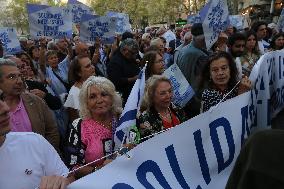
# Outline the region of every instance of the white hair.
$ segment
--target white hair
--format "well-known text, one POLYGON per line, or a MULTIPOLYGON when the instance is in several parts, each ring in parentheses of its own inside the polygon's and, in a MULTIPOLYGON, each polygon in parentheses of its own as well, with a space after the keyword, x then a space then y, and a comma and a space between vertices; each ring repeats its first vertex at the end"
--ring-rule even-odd
POLYGON ((120 95, 116 92, 114 84, 108 79, 104 77, 92 76, 90 76, 83 84, 79 94, 80 110, 79 112, 82 119, 91 118, 91 113, 87 106, 88 98, 90 92, 90 88, 91 86, 95 86, 99 88, 101 90, 106 92, 111 96, 112 100, 112 105, 111 110, 114 115, 118 115, 121 114, 122 110, 122 100, 120 95))

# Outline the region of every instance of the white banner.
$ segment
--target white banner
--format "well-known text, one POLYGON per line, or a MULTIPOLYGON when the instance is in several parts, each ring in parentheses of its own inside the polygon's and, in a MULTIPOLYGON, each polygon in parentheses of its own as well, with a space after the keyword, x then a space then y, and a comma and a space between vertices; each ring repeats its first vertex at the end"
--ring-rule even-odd
POLYGON ((168 69, 167 68, 163 74, 164 75, 171 80, 171 83, 173 87, 174 95, 174 99, 173 97, 174 104, 175 104, 181 107, 184 107, 189 100, 193 97, 195 93, 184 76, 179 68, 175 62, 173 65, 171 65, 168 69))
POLYGON ((124 189, 161 188, 190 189, 188 188, 200 189, 225 188, 226 183, 245 138, 254 130, 269 128, 271 117, 270 115, 283 108, 284 102, 283 94, 284 92, 284 50, 267 54, 258 62, 251 78, 254 78, 255 86, 253 90, 222 103, 217 107, 175 127, 169 131, 156 136, 139 145, 129 152, 130 158, 123 156, 117 158, 112 162, 100 170, 81 179, 71 184, 67 189, 91 189, 95 188, 104 189, 124 189), (269 98, 271 93, 272 99, 269 98))
POLYGON ((13 28, 7 27, 4 27, 0 28, 0 40, 3 46, 4 50, 4 54, 15 54, 21 51, 22 50, 18 39, 17 37, 16 30, 13 28))
POLYGON ((34 38, 39 38, 43 36, 56 39, 67 37, 70 38, 72 37, 72 18, 71 11, 68 9, 61 7, 52 7, 44 5, 31 4, 27 4, 27 8, 29 19, 30 35, 34 38))
POLYGON ((68 189, 91 189, 95 188, 104 189, 117 189, 168 188, 181 189, 192 188, 196 189, 213 188, 224 188, 226 182, 232 169, 235 160, 240 150, 243 131, 239 121, 243 119, 241 109, 247 105, 250 94, 246 93, 245 95, 240 96, 221 105, 214 111, 204 113, 180 125, 141 144, 129 152, 130 160, 125 156, 120 157, 102 169, 77 181, 69 186, 68 189), (235 112, 229 111, 233 106, 235 112))

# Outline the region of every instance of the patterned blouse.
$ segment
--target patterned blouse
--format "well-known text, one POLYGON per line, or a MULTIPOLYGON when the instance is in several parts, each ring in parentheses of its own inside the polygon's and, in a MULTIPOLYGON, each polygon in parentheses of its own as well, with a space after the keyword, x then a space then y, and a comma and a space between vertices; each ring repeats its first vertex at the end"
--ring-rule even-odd
MULTIPOLYGON (((165 129, 166 129, 163 124, 163 121, 156 110, 155 111, 154 107, 151 107, 149 111, 144 111, 139 117, 137 125, 139 128, 140 135, 141 139, 141 143, 142 142, 148 139, 145 139, 143 141, 143 138, 161 131, 165 129), (141 124, 145 126, 145 128, 140 128, 141 124)), ((179 123, 181 123, 187 120, 187 118, 183 110, 177 107, 172 104, 170 107, 171 113, 178 119, 179 123)))
MULTIPOLYGON (((230 90, 227 89, 222 92, 221 91, 216 89, 208 88, 203 91, 201 101, 201 113, 207 111, 212 107, 218 104, 230 90)), ((222 101, 227 101, 225 100, 230 99, 238 95, 238 89, 237 87, 222 101)))
MULTIPOLYGON (((94 120, 90 119, 83 120, 81 119, 77 119, 73 121, 72 126, 68 133, 67 147, 65 156, 66 156, 67 165, 71 168, 80 165, 91 162, 104 156, 112 153, 113 147, 113 134, 115 129, 117 125, 117 121, 114 117, 112 120, 112 131, 106 128, 94 120)), ((97 162, 96 165, 102 164, 104 160, 100 160, 102 161, 97 162)))

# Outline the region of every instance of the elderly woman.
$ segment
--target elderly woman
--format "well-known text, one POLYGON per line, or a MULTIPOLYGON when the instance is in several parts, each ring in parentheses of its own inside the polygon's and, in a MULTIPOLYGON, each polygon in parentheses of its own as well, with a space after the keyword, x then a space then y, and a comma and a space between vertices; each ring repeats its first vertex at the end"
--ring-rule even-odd
MULTIPOLYGON (((101 158, 108 154, 112 153, 113 143, 112 145, 114 131, 117 125, 117 121, 122 109, 122 101, 120 96, 115 90, 113 83, 109 80, 103 77, 91 76, 83 83, 79 96, 80 104, 80 113, 81 119, 73 121, 72 127, 68 134, 67 149, 67 163, 71 168, 75 168, 86 163, 89 163, 101 158)), ((101 160, 83 168, 75 172, 77 177, 81 177, 86 175, 107 163, 110 160, 101 160)))
POLYGON ((73 60, 70 66, 68 76, 69 83, 73 85, 70 90, 68 94, 68 96, 65 102, 64 107, 66 107, 68 112, 70 121, 72 121, 78 118, 79 116, 79 93, 83 83, 85 81, 91 76, 95 74, 95 69, 91 62, 90 58, 86 56, 76 56, 73 60))
POLYGON ((141 139, 143 142, 143 138, 148 137, 163 130, 168 129, 177 125, 187 120, 186 119, 184 112, 172 103, 173 92, 170 80, 164 76, 158 75, 154 75, 147 80, 144 96, 141 107, 141 114, 138 120, 139 130, 141 135, 141 139), (143 111, 143 107, 147 107, 145 111, 143 111))

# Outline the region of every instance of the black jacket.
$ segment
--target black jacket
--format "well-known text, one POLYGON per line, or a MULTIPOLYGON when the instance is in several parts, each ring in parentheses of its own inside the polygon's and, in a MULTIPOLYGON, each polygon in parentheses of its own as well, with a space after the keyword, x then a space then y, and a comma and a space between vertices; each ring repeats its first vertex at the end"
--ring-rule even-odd
POLYGON ((128 82, 128 78, 134 77, 135 76, 139 74, 140 70, 139 65, 135 62, 131 62, 124 57, 119 50, 111 59, 110 62, 107 67, 107 71, 109 78, 114 84, 116 88, 116 90, 120 92, 124 101, 124 103, 126 102, 128 97, 135 82, 128 82))

